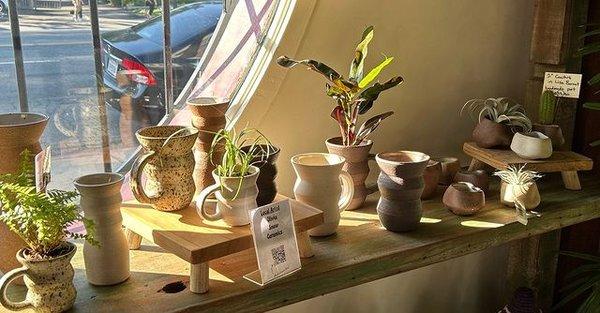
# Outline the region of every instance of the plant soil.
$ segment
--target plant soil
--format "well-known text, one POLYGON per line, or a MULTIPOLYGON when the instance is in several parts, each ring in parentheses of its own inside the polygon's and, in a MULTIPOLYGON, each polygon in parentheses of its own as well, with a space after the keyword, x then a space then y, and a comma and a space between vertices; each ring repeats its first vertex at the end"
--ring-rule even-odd
POLYGON ((47 254, 41 254, 36 252, 29 248, 25 249, 23 254, 25 258, 31 261, 43 261, 48 260, 62 256, 67 254, 72 251, 73 247, 65 244, 66 243, 61 243, 59 246, 53 249, 47 254))

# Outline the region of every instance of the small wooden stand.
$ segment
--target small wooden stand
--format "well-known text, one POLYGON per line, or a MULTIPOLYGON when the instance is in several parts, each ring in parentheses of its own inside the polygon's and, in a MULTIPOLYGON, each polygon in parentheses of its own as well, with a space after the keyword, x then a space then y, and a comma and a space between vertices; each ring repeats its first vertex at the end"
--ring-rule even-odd
MULTIPOLYGON (((195 293, 206 293, 209 288, 209 261, 254 247, 252 235, 248 226, 236 227, 229 226, 222 221, 211 222, 203 220, 197 213, 195 207, 191 206, 183 210, 172 212, 162 212, 154 209, 150 206, 136 202, 127 202, 122 205, 123 224, 126 229, 126 235, 130 249, 134 250, 140 248, 142 237, 190 263, 190 290, 195 293)), ((290 199, 297 235, 298 245, 301 258, 307 258, 314 255, 307 231, 312 228, 323 223, 323 212, 294 200, 290 199)), ((286 199, 286 197, 279 195, 275 201, 286 199)))
POLYGON ((527 169, 543 173, 552 172, 561 172, 564 185, 566 189, 573 190, 581 190, 581 186, 579 180, 578 171, 587 170, 591 170, 593 166, 593 162, 591 159, 571 151, 555 151, 550 158, 541 160, 533 160, 523 159, 510 150, 490 149, 480 148, 473 142, 466 142, 463 146, 463 151, 472 158, 469 168, 469 170, 483 169, 486 164, 491 166, 496 169, 505 169, 510 165, 526 164, 527 169))

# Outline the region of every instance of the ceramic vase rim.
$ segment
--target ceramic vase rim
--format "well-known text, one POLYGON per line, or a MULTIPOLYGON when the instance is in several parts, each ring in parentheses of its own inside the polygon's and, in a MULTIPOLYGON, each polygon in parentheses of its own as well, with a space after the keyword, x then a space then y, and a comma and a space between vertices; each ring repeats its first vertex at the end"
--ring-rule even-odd
POLYGON ((456 157, 453 157, 450 156, 446 157, 433 157, 432 159, 439 162, 440 163, 446 163, 459 161, 460 160, 456 157))
POLYGON ((530 139, 544 141, 548 140, 550 138, 541 132, 537 131, 531 131, 529 132, 519 132, 515 134, 523 137, 526 139, 530 139))
POLYGON ((161 128, 172 127, 176 129, 173 133, 183 129, 186 129, 190 132, 185 134, 180 134, 173 137, 170 139, 179 139, 197 135, 199 131, 195 127, 178 125, 158 125, 156 126, 151 126, 140 129, 135 133, 138 138, 146 140, 164 140, 168 139, 170 135, 168 136, 146 136, 141 133, 145 131, 151 129, 157 129, 161 128))
POLYGON ((360 144, 356 145, 345 145, 332 142, 332 141, 337 139, 342 140, 342 137, 338 136, 334 137, 332 137, 325 140, 326 145, 329 145, 337 147, 350 149, 355 148, 363 148, 367 146, 372 146, 374 142, 370 139, 364 139, 360 144))
POLYGON ((40 119, 24 123, 10 123, 8 124, 0 123, 0 128, 19 127, 30 126, 35 125, 46 122, 50 119, 49 118, 48 116, 42 113, 28 112, 12 112, 10 113, 6 113, 0 114, 0 121, 2 117, 22 116, 26 116, 24 115, 39 117, 40 119))
POLYGON ((193 106, 206 107, 220 105, 222 105, 226 103, 230 103, 231 99, 227 97, 215 97, 206 96, 202 97, 197 97, 191 98, 186 101, 187 105, 193 106), (194 102, 202 99, 213 99, 215 103, 200 103, 194 102))
POLYGON ((122 182, 124 179, 124 175, 123 175, 119 173, 115 173, 97 172, 99 173, 95 173, 84 175, 78 178, 74 181, 74 185, 77 187, 89 188, 92 187, 103 187, 113 185, 122 182), (105 183, 84 183, 80 181, 84 179, 93 177, 94 176, 99 176, 97 177, 105 176, 109 176, 117 179, 109 181, 105 183))
POLYGON ((411 164, 424 163, 422 162, 428 163, 431 158, 430 156, 422 152, 417 151, 413 151, 403 150, 401 151, 393 151, 378 153, 376 157, 377 162, 379 162, 396 165, 403 164, 411 164), (383 156, 387 154, 395 154, 414 155, 419 156, 423 159, 420 160, 408 161, 397 161, 386 159, 383 156))
POLYGON ((484 191, 480 188, 471 183, 467 182, 457 182, 451 184, 451 187, 456 190, 462 193, 479 193, 484 191))
POLYGON ((331 153, 303 153, 292 156, 291 161, 292 165, 297 165, 316 168, 321 167, 327 167, 341 165, 347 160, 345 158, 339 155, 331 153), (329 161, 328 156, 330 157, 337 158, 337 161, 335 163, 319 164, 311 164, 303 163, 299 160, 304 157, 310 157, 312 156, 319 156, 323 157, 327 161, 329 161))
POLYGON ((222 176, 218 175, 217 170, 218 169, 213 170, 212 173, 214 176, 219 178, 220 179, 245 179, 259 174, 260 173, 260 169, 256 166, 252 165, 251 164, 247 170, 252 172, 248 174, 243 176, 222 176))
POLYGON ((23 248, 18 251, 16 256, 18 260, 22 263, 39 264, 47 262, 56 261, 65 258, 69 258, 75 253, 77 249, 76 245, 68 241, 63 241, 62 245, 63 244, 70 248, 68 251, 60 255, 53 257, 45 259, 36 259, 28 258, 24 253, 25 251, 32 250, 28 247, 23 248))
MULTIPOLYGON (((274 145, 268 144, 260 144, 254 146, 268 146, 274 149, 274 152, 270 153, 269 152, 269 157, 279 154, 281 150, 280 148, 274 145)), ((245 145, 240 148, 242 151, 242 149, 251 147, 251 145, 245 145)), ((262 155, 266 155, 264 154, 259 154, 262 155)), ((258 154, 257 156, 259 156, 258 154)))

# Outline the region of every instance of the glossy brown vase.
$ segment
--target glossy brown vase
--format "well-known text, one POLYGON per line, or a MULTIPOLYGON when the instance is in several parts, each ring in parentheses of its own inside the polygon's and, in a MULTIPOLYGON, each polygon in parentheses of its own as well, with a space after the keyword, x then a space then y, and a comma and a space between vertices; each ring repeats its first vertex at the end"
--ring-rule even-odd
POLYGON ((533 124, 532 129, 533 131, 537 131, 542 133, 550 138, 553 146, 554 150, 564 150, 564 146, 565 140, 562 131, 561 127, 558 125, 533 124))
POLYGON ((485 196, 483 190, 467 182, 452 183, 446 190, 443 197, 443 204, 453 213, 462 216, 466 216, 475 214, 485 206, 485 196))
POLYGON ((329 152, 330 153, 340 155, 346 159, 346 162, 344 163, 343 170, 348 172, 352 176, 354 183, 354 196, 347 210, 354 210, 360 208, 368 195, 378 191, 377 185, 374 183, 367 186, 365 181, 369 174, 370 170, 368 164, 368 160, 374 160, 374 155, 370 153, 373 143, 371 140, 366 140, 358 146, 343 146, 341 137, 329 138, 325 143, 329 152))
POLYGON ((432 160, 439 162, 441 167, 441 174, 439 180, 439 184, 446 186, 450 185, 453 181, 455 175, 460 169, 460 163, 458 159, 454 157, 439 157, 432 160))
POLYGON ((472 171, 464 170, 459 170, 454 177, 454 183, 462 182, 466 182, 470 183, 479 188, 483 190, 483 192, 487 194, 489 190, 489 178, 487 173, 483 170, 476 170, 472 171))
MULTIPOLYGON (((21 153, 26 149, 34 155, 41 151, 40 138, 48 122, 48 118, 46 115, 34 113, 9 113, 5 114, 0 114, 0 174, 15 173, 19 171, 21 153)), ((15 256, 19 250, 25 246, 24 242, 2 222, 0 222, 0 241, 1 245, 0 254, 0 271, 5 272, 20 265, 15 256)))
POLYGON ((424 181, 423 174, 431 157, 421 152, 407 151, 400 151, 377 154, 376 160, 381 170, 378 180, 378 185, 381 195, 377 207, 378 216, 382 225, 388 230, 395 232, 400 232, 415 230, 419 224, 422 215, 421 204, 421 197, 424 187, 424 181))
POLYGON ((435 195, 442 171, 442 167, 440 162, 433 160, 429 160, 429 161, 423 175, 424 179, 425 186, 422 194, 420 199, 430 199, 435 195))
MULTIPOLYGON (((259 192, 256 201, 258 206, 262 206, 271 203, 275 198, 277 194, 277 188, 275 180, 277 176, 278 172, 276 164, 280 152, 279 148, 272 146, 261 145, 259 149, 265 153, 256 156, 252 161, 254 166, 258 167, 260 170, 257 181, 257 184, 259 192)), ((247 146, 240 148, 247 153, 251 146, 247 146)))
MULTIPOLYGON (((193 127, 199 130, 198 137, 194 146, 194 152, 195 166, 193 175, 197 194, 207 187, 214 184, 215 182, 212 176, 212 171, 216 168, 211 164, 210 151, 211 144, 214 138, 214 134, 222 129, 226 126, 226 119, 225 114, 229 106, 229 99, 206 97, 201 97, 187 100, 187 106, 192 114, 191 122, 193 127)), ((215 150, 212 157, 216 163, 220 163, 223 151, 220 148, 215 150)))
POLYGON ((473 131, 472 135, 473 139, 478 146, 482 148, 487 148, 500 147, 505 148, 509 146, 511 142, 512 138, 512 134, 511 130, 507 126, 490 120, 486 118, 482 118, 473 131))

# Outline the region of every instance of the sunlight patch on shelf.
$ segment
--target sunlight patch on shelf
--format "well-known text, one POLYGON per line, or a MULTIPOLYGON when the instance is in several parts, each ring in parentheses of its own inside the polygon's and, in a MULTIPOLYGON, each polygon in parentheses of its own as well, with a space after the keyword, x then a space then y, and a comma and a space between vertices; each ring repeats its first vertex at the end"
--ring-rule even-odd
POLYGON ((480 228, 496 228, 504 226, 504 224, 500 223, 486 222, 484 221, 470 220, 468 221, 464 221, 460 223, 462 226, 480 228))
POLYGON ((354 211, 346 211, 342 213, 340 224, 342 226, 358 226, 375 222, 379 221, 378 215, 375 213, 369 213, 354 211))
POLYGON ((442 221, 441 219, 431 218, 426 217, 421 217, 420 222, 420 223, 433 224, 438 223, 442 221))

